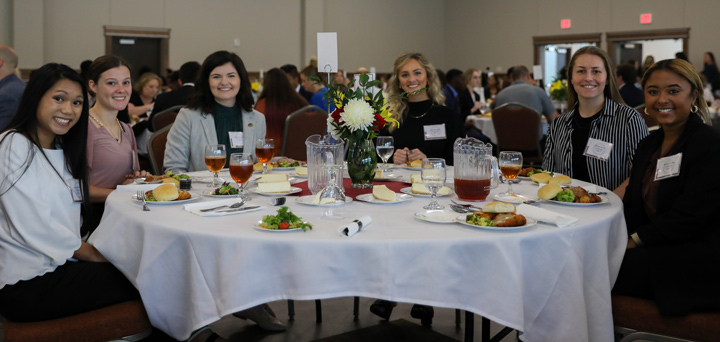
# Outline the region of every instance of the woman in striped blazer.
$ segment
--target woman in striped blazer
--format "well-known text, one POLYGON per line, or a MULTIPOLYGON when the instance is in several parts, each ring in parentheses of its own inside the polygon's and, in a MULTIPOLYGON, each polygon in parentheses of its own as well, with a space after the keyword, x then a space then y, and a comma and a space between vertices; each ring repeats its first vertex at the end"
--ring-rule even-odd
POLYGON ((543 168, 596 184, 609 189, 615 189, 624 184, 630 173, 630 167, 638 142, 648 134, 647 126, 639 113, 624 103, 619 93, 609 57, 605 51, 593 46, 588 46, 580 49, 573 55, 568 68, 569 93, 568 106, 571 110, 555 119, 549 131, 544 154, 543 168))

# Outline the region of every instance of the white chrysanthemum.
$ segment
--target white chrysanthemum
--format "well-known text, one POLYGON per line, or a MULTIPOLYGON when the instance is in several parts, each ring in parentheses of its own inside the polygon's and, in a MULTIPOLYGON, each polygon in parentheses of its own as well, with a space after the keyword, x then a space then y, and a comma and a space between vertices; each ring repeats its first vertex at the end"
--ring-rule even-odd
POLYGON ((332 116, 328 116, 327 123, 327 130, 334 139, 341 139, 340 132, 338 131, 333 123, 334 123, 332 116))
POLYGON ((341 115, 341 119, 351 132, 355 132, 357 130, 368 130, 374 121, 373 109, 366 101, 355 99, 350 99, 344 108, 344 112, 341 115))

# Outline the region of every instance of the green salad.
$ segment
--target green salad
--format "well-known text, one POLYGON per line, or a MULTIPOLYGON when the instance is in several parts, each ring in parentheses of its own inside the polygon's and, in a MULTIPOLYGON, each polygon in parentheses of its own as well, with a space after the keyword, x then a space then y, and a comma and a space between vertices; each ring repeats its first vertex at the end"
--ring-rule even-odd
POLYGON ((295 167, 300 166, 300 162, 289 158, 281 158, 276 161, 277 167, 295 167))
POLYGON ((574 202, 575 198, 574 194, 571 190, 567 189, 569 190, 564 190, 557 194, 554 200, 562 202, 574 202))
POLYGON ((212 195, 237 195, 239 191, 228 182, 224 182, 219 188, 215 189, 212 193, 212 195))
POLYGON ((481 226, 488 226, 492 227, 495 226, 494 222, 488 218, 484 217, 477 216, 473 214, 470 214, 466 216, 466 222, 470 224, 481 226))
POLYGON ((528 173, 527 177, 529 177, 535 174, 540 173, 546 173, 550 175, 550 176, 554 176, 554 174, 553 172, 549 172, 541 169, 536 169, 528 173))
POLYGON ((287 206, 284 206, 277 210, 277 215, 266 215, 262 217, 262 222, 259 226, 266 229, 280 230, 302 228, 304 232, 308 229, 312 229, 312 225, 302 221, 302 219, 291 212, 287 206))
POLYGON ((166 175, 169 177, 171 177, 179 181, 179 180, 184 179, 191 179, 191 177, 189 175, 185 174, 175 174, 171 171, 167 170, 169 171, 166 171, 166 175))

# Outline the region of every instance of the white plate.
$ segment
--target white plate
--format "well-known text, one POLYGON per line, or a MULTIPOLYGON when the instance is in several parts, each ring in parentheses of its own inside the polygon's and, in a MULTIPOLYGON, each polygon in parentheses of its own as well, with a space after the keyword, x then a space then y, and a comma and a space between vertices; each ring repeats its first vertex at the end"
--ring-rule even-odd
MULTIPOLYGON (((311 202, 315 199, 315 195, 307 195, 305 196, 297 197, 296 200, 297 203, 305 205, 313 206, 330 207, 338 206, 342 204, 339 204, 334 203, 332 204, 314 204, 311 202)), ((353 200, 350 196, 346 196, 345 202, 346 204, 352 202, 353 200)))
POLYGON ((434 223, 453 223, 457 221, 457 213, 440 210, 428 210, 426 211, 418 212, 414 213, 414 217, 420 220, 426 221, 434 223))
POLYGON ((292 167, 273 167, 273 172, 274 170, 281 171, 288 171, 293 170, 297 167, 294 166, 292 167))
POLYGON ((519 195, 503 195, 497 194, 493 196, 494 200, 510 203, 523 203, 527 201, 532 199, 525 196, 519 195))
POLYGON ((402 176, 394 174, 387 174, 382 177, 378 177, 374 178, 374 180, 379 181, 400 181, 402 178, 402 176))
POLYGON ((564 202, 552 200, 541 200, 541 201, 549 203, 557 204, 561 205, 572 206, 582 207, 591 206, 601 205, 607 203, 609 203, 609 199, 605 197, 601 196, 600 196, 602 201, 601 202, 589 203, 582 203, 568 202, 564 202))
POLYGON ((375 204, 392 204, 407 201, 413 198, 413 195, 401 194, 396 194, 396 201, 384 201, 373 198, 372 192, 368 194, 364 194, 356 196, 357 200, 375 204))
POLYGON ((309 176, 305 175, 298 175, 297 173, 293 172, 289 173, 288 175, 291 177, 303 178, 307 178, 309 176))
MULTIPOLYGON (((423 194, 412 193, 412 187, 405 187, 400 190, 402 193, 411 195, 419 197, 432 197, 431 195, 423 194)), ((448 187, 450 190, 451 191, 447 194, 441 195, 437 195, 437 197, 442 197, 449 196, 453 194, 453 192, 452 188, 448 187)))
POLYGON ((461 215, 456 217, 457 222, 464 225, 479 229, 497 231, 510 231, 528 228, 529 227, 534 225, 538 222, 530 218, 526 217, 526 224, 522 226, 512 227, 501 227, 481 226, 467 223, 466 219, 467 215, 461 215))
POLYGON ((405 166, 403 167, 409 170, 417 171, 421 171, 423 169, 420 167, 415 167, 405 166))
POLYGON ((302 189, 297 187, 291 187, 291 191, 286 193, 269 193, 259 192, 257 188, 253 189, 253 192, 261 195, 268 196, 284 196, 293 194, 298 193, 302 191, 302 189))
MULTIPOLYGON (((147 201, 145 202, 149 205, 172 205, 185 203, 196 200, 202 197, 199 193, 194 192, 190 192, 192 198, 184 200, 164 201, 147 201)), ((138 204, 142 202, 137 198, 137 194, 133 194, 135 195, 132 195, 132 199, 138 201, 138 204)))
POLYGON ((134 182, 136 184, 160 184, 163 182, 162 179, 158 179, 150 182, 146 182, 145 179, 146 178, 136 178, 134 182))
POLYGON ((303 231, 303 229, 302 228, 284 229, 270 229, 261 227, 260 224, 262 224, 262 221, 258 221, 253 227, 257 230, 268 232, 278 232, 276 233, 286 232, 303 231))

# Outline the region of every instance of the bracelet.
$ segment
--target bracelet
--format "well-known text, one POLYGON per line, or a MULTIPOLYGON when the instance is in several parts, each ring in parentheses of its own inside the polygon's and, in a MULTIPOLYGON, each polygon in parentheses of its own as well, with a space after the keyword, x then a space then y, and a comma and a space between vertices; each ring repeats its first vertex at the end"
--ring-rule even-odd
POLYGON ((637 233, 634 233, 630 235, 630 236, 635 243, 638 247, 642 247, 643 245, 643 244, 637 233))

